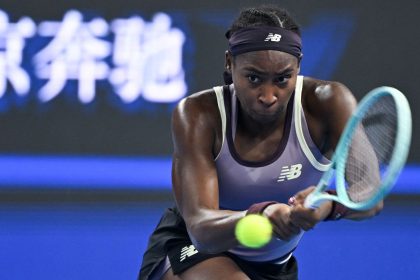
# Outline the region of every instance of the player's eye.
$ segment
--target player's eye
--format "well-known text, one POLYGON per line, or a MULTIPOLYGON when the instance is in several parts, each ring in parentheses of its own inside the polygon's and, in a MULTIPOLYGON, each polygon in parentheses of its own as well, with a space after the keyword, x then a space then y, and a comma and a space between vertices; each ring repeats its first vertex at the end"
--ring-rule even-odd
POLYGON ((253 74, 249 74, 248 77, 248 81, 253 84, 256 84, 261 82, 261 79, 257 76, 253 74))
POLYGON ((286 75, 284 76, 280 76, 275 79, 275 82, 278 84, 283 85, 287 83, 291 77, 291 75, 286 75))

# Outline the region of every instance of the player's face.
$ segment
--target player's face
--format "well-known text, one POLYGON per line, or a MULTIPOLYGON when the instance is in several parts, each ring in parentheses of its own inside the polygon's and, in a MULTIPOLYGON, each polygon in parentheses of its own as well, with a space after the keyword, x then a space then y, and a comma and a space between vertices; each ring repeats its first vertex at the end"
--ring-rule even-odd
POLYGON ((236 93, 242 109, 249 117, 258 122, 265 123, 276 121, 285 113, 288 102, 295 88, 296 78, 299 71, 299 67, 297 58, 287 53, 271 50, 259 51, 245 53, 237 56, 232 60, 227 62, 232 72, 232 76, 235 87, 236 93))

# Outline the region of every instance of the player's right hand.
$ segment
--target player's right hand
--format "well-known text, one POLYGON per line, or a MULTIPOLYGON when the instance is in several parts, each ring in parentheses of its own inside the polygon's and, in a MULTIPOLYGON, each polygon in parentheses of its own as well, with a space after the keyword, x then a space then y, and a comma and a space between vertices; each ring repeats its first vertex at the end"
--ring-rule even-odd
POLYGON ((278 203, 276 204, 272 204, 265 208, 263 214, 265 216, 270 220, 273 226, 273 232, 275 236, 282 240, 288 241, 293 237, 300 233, 300 228, 291 223, 290 216, 291 211, 291 207, 286 204, 278 203))

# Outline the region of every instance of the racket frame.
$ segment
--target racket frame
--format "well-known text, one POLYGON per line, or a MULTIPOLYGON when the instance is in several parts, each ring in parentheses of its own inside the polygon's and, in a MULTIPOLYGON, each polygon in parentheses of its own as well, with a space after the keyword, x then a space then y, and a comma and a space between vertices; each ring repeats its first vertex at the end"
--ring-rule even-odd
POLYGON ((372 90, 361 100, 358 106, 348 121, 338 143, 332 159, 331 165, 321 178, 314 191, 305 200, 304 206, 308 208, 318 208, 321 204, 327 200, 332 200, 340 203, 351 209, 358 210, 367 210, 374 206, 387 195, 395 183, 407 159, 411 139, 412 123, 411 113, 408 101, 400 91, 391 87, 383 86, 372 90), (368 200, 361 202, 352 202, 346 191, 345 180, 345 170, 349 149, 349 145, 356 128, 366 113, 377 100, 387 95, 391 96, 394 100, 397 117, 397 130, 394 150, 387 169, 384 175, 378 191, 368 200), (335 177, 337 195, 332 195, 324 192, 331 184, 335 177))

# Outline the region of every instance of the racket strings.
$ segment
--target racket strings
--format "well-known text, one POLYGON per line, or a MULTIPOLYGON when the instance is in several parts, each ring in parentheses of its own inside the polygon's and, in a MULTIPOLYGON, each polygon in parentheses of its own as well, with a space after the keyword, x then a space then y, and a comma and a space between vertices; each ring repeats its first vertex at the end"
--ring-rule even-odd
POLYGON ((397 113, 394 98, 390 96, 384 96, 379 99, 370 107, 368 111, 362 119, 350 140, 349 152, 346 164, 346 170, 347 192, 351 200, 355 202, 359 202, 367 200, 371 197, 378 191, 383 178, 389 165, 394 149, 397 131, 397 113))

